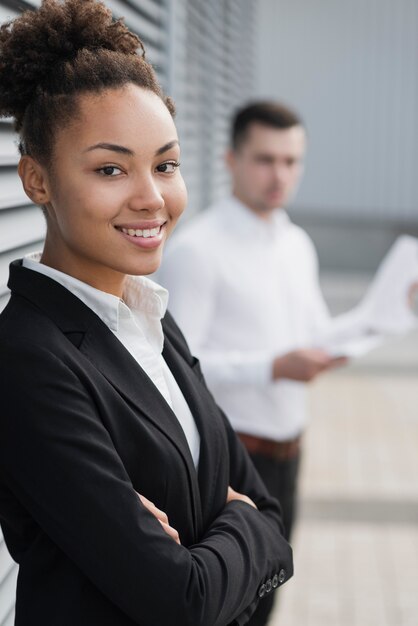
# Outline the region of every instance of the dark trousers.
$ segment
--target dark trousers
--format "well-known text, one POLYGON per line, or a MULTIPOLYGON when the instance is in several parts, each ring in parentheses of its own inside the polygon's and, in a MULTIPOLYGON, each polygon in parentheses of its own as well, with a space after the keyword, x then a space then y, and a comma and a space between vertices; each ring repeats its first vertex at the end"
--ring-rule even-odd
MULTIPOLYGON (((281 506, 286 538, 289 542, 296 513, 296 505, 297 483, 300 461, 300 454, 290 459, 277 461, 279 460, 257 454, 250 454, 252 460, 271 495, 275 496, 279 501, 281 506)), ((276 594, 270 594, 261 600, 255 612, 249 621, 247 626, 265 626, 268 622, 269 616, 272 610, 276 594)))

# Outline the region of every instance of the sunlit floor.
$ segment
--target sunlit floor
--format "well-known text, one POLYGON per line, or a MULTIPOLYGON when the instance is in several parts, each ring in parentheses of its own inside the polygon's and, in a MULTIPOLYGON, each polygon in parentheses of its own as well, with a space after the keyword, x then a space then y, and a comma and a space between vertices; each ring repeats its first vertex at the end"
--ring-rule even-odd
POLYGON ((378 350, 343 370, 325 376, 311 387, 311 405, 313 418, 305 439, 305 453, 301 484, 301 501, 299 522, 294 536, 295 576, 283 589, 271 621, 271 626, 418 626, 418 332, 378 350))

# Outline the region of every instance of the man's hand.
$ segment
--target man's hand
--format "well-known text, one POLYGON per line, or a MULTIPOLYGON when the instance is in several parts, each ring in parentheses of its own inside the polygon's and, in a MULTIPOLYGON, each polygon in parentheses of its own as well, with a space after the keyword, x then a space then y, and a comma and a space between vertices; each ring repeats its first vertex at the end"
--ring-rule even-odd
POLYGON ((149 500, 144 496, 140 494, 137 494, 139 498, 143 504, 156 518, 162 526, 165 532, 180 545, 181 545, 179 534, 176 529, 172 528, 169 524, 168 516, 164 512, 159 509, 149 500))
POLYGON ((228 489, 226 502, 228 503, 235 500, 239 500, 245 502, 253 507, 257 509, 257 507, 253 501, 247 496, 238 492, 237 492, 229 486, 228 489))
POLYGON ((302 382, 308 382, 314 379, 317 375, 326 370, 343 365, 347 362, 347 359, 342 357, 336 358, 330 356, 322 350, 318 349, 304 349, 302 350, 295 350, 275 359, 273 363, 273 380, 284 378, 302 382))

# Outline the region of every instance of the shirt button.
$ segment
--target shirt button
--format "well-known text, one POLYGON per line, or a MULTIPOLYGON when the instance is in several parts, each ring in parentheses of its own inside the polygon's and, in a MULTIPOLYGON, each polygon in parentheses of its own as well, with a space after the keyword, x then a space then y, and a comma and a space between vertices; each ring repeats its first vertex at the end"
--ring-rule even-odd
POLYGON ((258 595, 261 599, 262 598, 265 596, 266 592, 266 585, 264 584, 262 584, 259 589, 258 591, 258 595))
POLYGON ((279 585, 279 578, 277 574, 276 573, 273 577, 272 581, 272 585, 275 590, 279 585))
POLYGON ((285 581, 286 577, 286 573, 284 569, 281 569, 278 576, 279 583, 281 584, 285 581))
POLYGON ((265 584, 266 589, 266 593, 270 593, 272 589, 272 580, 270 579, 268 579, 265 584))

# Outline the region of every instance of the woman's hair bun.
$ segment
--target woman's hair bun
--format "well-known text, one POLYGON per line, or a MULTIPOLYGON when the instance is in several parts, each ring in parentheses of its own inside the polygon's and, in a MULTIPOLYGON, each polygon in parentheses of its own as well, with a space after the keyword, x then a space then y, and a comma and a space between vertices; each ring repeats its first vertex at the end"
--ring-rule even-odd
POLYGON ((129 55, 136 54, 139 48, 144 52, 141 41, 135 34, 131 33, 121 20, 113 21, 111 11, 102 3, 95 0, 43 0, 41 7, 34 11, 28 10, 12 21, 2 25, 0 29, 0 116, 13 116, 19 119, 35 95, 45 92, 58 93, 60 83, 54 77, 61 67, 75 60, 81 50, 101 50, 115 51, 129 55))

